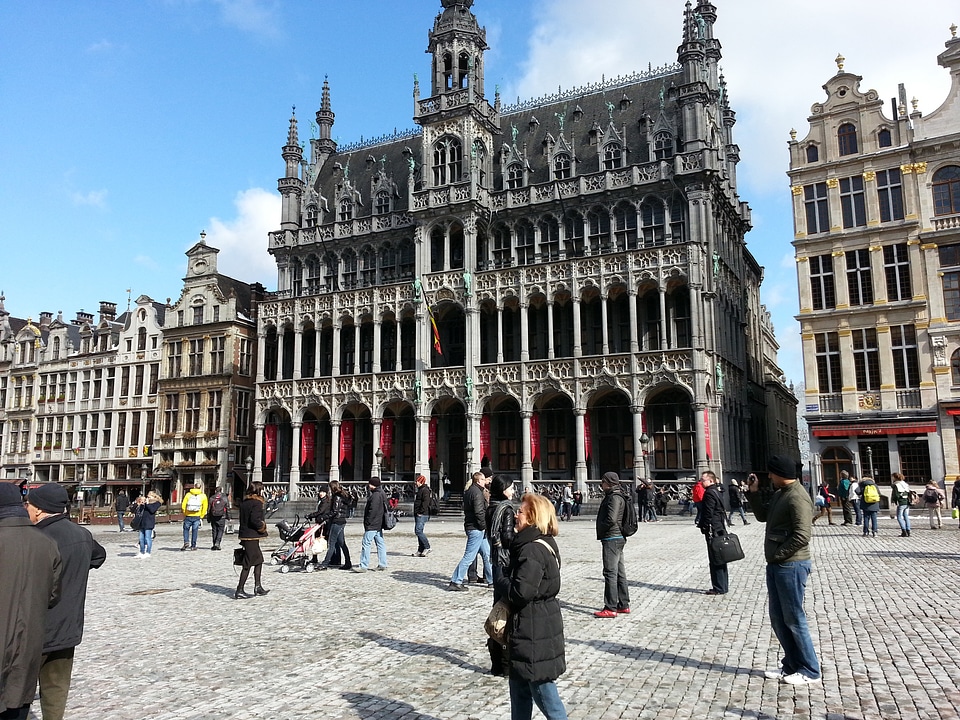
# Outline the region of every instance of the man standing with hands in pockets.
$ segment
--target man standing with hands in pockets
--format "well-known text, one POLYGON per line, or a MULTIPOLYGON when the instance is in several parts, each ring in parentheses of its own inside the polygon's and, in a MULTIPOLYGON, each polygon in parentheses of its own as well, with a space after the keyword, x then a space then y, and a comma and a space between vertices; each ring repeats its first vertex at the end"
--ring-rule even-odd
POLYGON ((754 477, 749 486, 751 507, 758 521, 766 523, 764 549, 767 564, 766 579, 771 626, 783 650, 781 665, 778 669, 765 671, 765 677, 788 684, 797 685, 821 682, 821 669, 811 638, 803 605, 804 592, 811 569, 809 544, 812 532, 813 503, 803 485, 797 481, 797 463, 790 458, 775 455, 768 459, 768 473, 775 490, 767 503, 759 493, 759 481, 754 477))

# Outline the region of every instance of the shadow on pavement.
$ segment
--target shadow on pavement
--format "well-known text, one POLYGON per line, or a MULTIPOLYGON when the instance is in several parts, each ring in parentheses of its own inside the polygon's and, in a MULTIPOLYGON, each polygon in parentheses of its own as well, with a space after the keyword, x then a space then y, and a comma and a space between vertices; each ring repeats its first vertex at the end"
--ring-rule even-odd
POLYGON ((916 559, 920 558, 946 560, 956 560, 960 559, 960 554, 956 553, 941 553, 925 551, 918 551, 914 552, 906 551, 891 551, 884 550, 880 551, 866 551, 862 554, 882 557, 903 558, 916 559))
POLYGON ((219 585, 215 585, 204 583, 192 583, 190 587, 198 589, 217 595, 232 596, 235 590, 233 587, 226 587, 219 585))
POLYGON ((438 573, 407 571, 396 571, 391 573, 391 577, 396 580, 413 584, 417 584, 430 586, 445 590, 450 581, 449 575, 442 575, 438 573))
MULTIPOLYGON (((703 592, 702 588, 696 588, 672 586, 663 584, 656 584, 639 581, 633 581, 628 579, 628 587, 644 588, 656 591, 664 592, 683 593, 690 593, 699 594, 703 592)), ((602 591, 604 581, 602 577, 596 577, 592 578, 585 578, 585 580, 593 581, 599 583, 602 591)))
POLYGON ((673 653, 666 652, 601 640, 579 640, 567 638, 567 644, 583 645, 615 655, 633 660, 650 660, 675 665, 679 664, 684 666, 706 671, 717 671, 732 674, 763 676, 763 670, 733 666, 705 661, 690 657, 677 655, 673 653))
POLYGON ((360 718, 372 720, 386 720, 397 719, 410 720, 415 717, 421 720, 440 720, 434 716, 418 713, 414 707, 404 702, 363 693, 347 693, 341 695, 351 703, 360 718))
POLYGON ((458 667, 482 674, 488 674, 488 670, 464 661, 465 653, 458 654, 445 647, 413 642, 391 638, 372 632, 360 631, 359 636, 367 640, 373 641, 385 648, 413 657, 424 656, 431 656, 436 657, 458 667))

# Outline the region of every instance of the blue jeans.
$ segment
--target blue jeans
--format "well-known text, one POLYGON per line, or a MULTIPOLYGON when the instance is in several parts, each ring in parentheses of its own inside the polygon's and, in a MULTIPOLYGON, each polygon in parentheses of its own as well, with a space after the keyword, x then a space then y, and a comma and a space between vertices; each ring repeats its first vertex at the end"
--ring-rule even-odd
POLYGON ((197 545, 198 532, 201 524, 201 518, 198 516, 194 517, 185 517, 183 523, 183 541, 184 545, 188 544, 192 547, 196 547, 197 545))
POLYGON ((567 720, 567 715, 554 681, 531 682, 521 679, 511 672, 509 680, 511 707, 511 720, 531 720, 533 702, 548 720, 567 720))
POLYGON ((139 548, 141 553, 152 553, 152 545, 154 528, 149 529, 143 529, 139 530, 139 548))
POLYGON ((731 509, 728 515, 728 525, 733 526, 733 518, 734 512, 739 512, 741 518, 744 525, 748 524, 745 512, 743 506, 738 506, 738 507, 731 509))
POLYGON ((910 531, 911 528, 910 523, 910 506, 897 504, 896 517, 901 530, 906 531, 910 531))
POLYGON ((878 510, 863 510, 863 535, 867 535, 870 531, 870 527, 872 527, 872 533, 875 535, 877 531, 877 526, 878 510))
POLYGON ((360 568, 365 569, 369 567, 371 544, 376 542, 379 566, 385 568, 387 567, 387 560, 386 549, 384 540, 382 530, 369 530, 364 532, 362 539, 360 562, 360 568))
POLYGON ((345 543, 344 535, 345 525, 343 524, 331 523, 329 532, 327 552, 323 560, 323 565, 330 565, 336 556, 341 556, 343 566, 352 566, 349 550, 345 543))
POLYGON ((459 585, 463 583, 468 571, 469 566, 473 563, 478 553, 482 556, 484 568, 484 578, 488 583, 493 581, 493 574, 489 543, 482 530, 466 530, 467 542, 463 557, 454 571, 451 582, 459 585))
POLYGON ((117 518, 120 531, 122 532, 125 530, 125 526, 123 517, 124 513, 118 510, 117 514, 117 518))
POLYGON ((605 539, 601 542, 602 550, 602 560, 604 583, 604 608, 610 610, 630 608, 629 590, 625 572, 623 555, 626 539, 622 538, 605 539))
POLYGON ((819 663, 812 642, 803 605, 804 592, 811 569, 811 562, 807 560, 782 563, 768 563, 766 570, 766 581, 769 598, 769 612, 772 628, 783 649, 782 669, 785 674, 800 673, 811 678, 819 678, 821 673, 819 663))
POLYGON ((425 524, 429 521, 430 517, 427 513, 420 515, 415 515, 415 534, 418 540, 418 552, 422 553, 431 547, 428 539, 424 531, 425 524))
POLYGON ((860 525, 862 524, 862 518, 861 501, 857 498, 852 500, 855 516, 855 524, 860 525))

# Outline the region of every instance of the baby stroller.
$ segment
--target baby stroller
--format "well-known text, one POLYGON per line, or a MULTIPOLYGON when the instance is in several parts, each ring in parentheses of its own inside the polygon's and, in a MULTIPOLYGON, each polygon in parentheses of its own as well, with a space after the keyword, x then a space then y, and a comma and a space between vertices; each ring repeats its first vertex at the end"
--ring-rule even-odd
POLYGON ((280 565, 280 572, 284 574, 289 572, 292 567, 297 567, 309 573, 316 570, 318 562, 318 556, 324 555, 326 551, 326 542, 322 535, 322 525, 301 523, 298 516, 293 525, 286 521, 282 521, 276 524, 280 536, 284 543, 280 548, 272 553, 270 562, 274 565, 280 565))

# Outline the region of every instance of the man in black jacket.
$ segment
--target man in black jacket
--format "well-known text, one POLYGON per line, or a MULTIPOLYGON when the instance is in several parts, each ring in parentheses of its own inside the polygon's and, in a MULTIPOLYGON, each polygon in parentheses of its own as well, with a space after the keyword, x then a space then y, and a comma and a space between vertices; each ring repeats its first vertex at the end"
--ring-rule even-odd
POLYGON ((727 516, 715 473, 706 470, 701 476, 701 483, 705 490, 701 505, 701 510, 698 522, 698 526, 706 539, 711 580, 711 588, 704 593, 708 595, 721 595, 728 593, 728 575, 727 564, 715 564, 710 554, 710 547, 712 538, 717 535, 722 535, 726 533, 726 522, 727 516))
POLYGON ((418 540, 418 550, 412 555, 416 557, 426 557, 431 551, 430 543, 425 533, 425 525, 430 519, 429 510, 432 493, 425 476, 421 474, 416 477, 416 492, 413 509, 415 522, 415 534, 418 540))
POLYGON ((24 507, 21 489, 12 482, 0 481, 0 576, 3 580, 0 584, 0 717, 21 720, 26 720, 36 692, 37 677, 41 663, 44 631, 48 608, 57 604, 60 598, 61 559, 54 541, 35 530, 24 507))
POLYGON ((362 540, 360 562, 358 567, 353 567, 352 572, 361 573, 369 569, 371 544, 376 542, 379 566, 375 569, 383 571, 387 569, 387 556, 383 533, 384 520, 387 509, 387 500, 385 494, 381 488, 381 481, 379 477, 373 476, 368 481, 369 492, 364 510, 364 534, 362 540))
POLYGON ((597 618, 615 618, 620 614, 630 614, 630 601, 623 557, 623 552, 626 541, 622 531, 622 525, 627 499, 621 487, 619 476, 613 472, 608 472, 602 477, 601 488, 605 494, 597 514, 597 538, 602 544, 602 556, 604 585, 604 608, 594 613, 597 618))
POLYGON ((485 536, 487 500, 484 491, 490 479, 480 471, 473 474, 473 482, 464 494, 463 500, 464 518, 464 527, 467 539, 464 555, 454 571, 447 589, 455 591, 463 591, 467 589, 464 582, 469 567, 479 553, 484 563, 484 578, 491 588, 493 575, 489 543, 485 536))
POLYGON ((44 484, 31 490, 27 497, 27 509, 31 520, 39 530, 56 542, 60 553, 62 566, 61 583, 61 602, 47 612, 42 661, 39 676, 41 711, 44 720, 63 720, 72 674, 75 647, 81 643, 83 633, 85 600, 89 571, 102 565, 106 558, 105 549, 96 542, 88 530, 72 522, 66 512, 69 501, 65 488, 56 484, 44 484))

